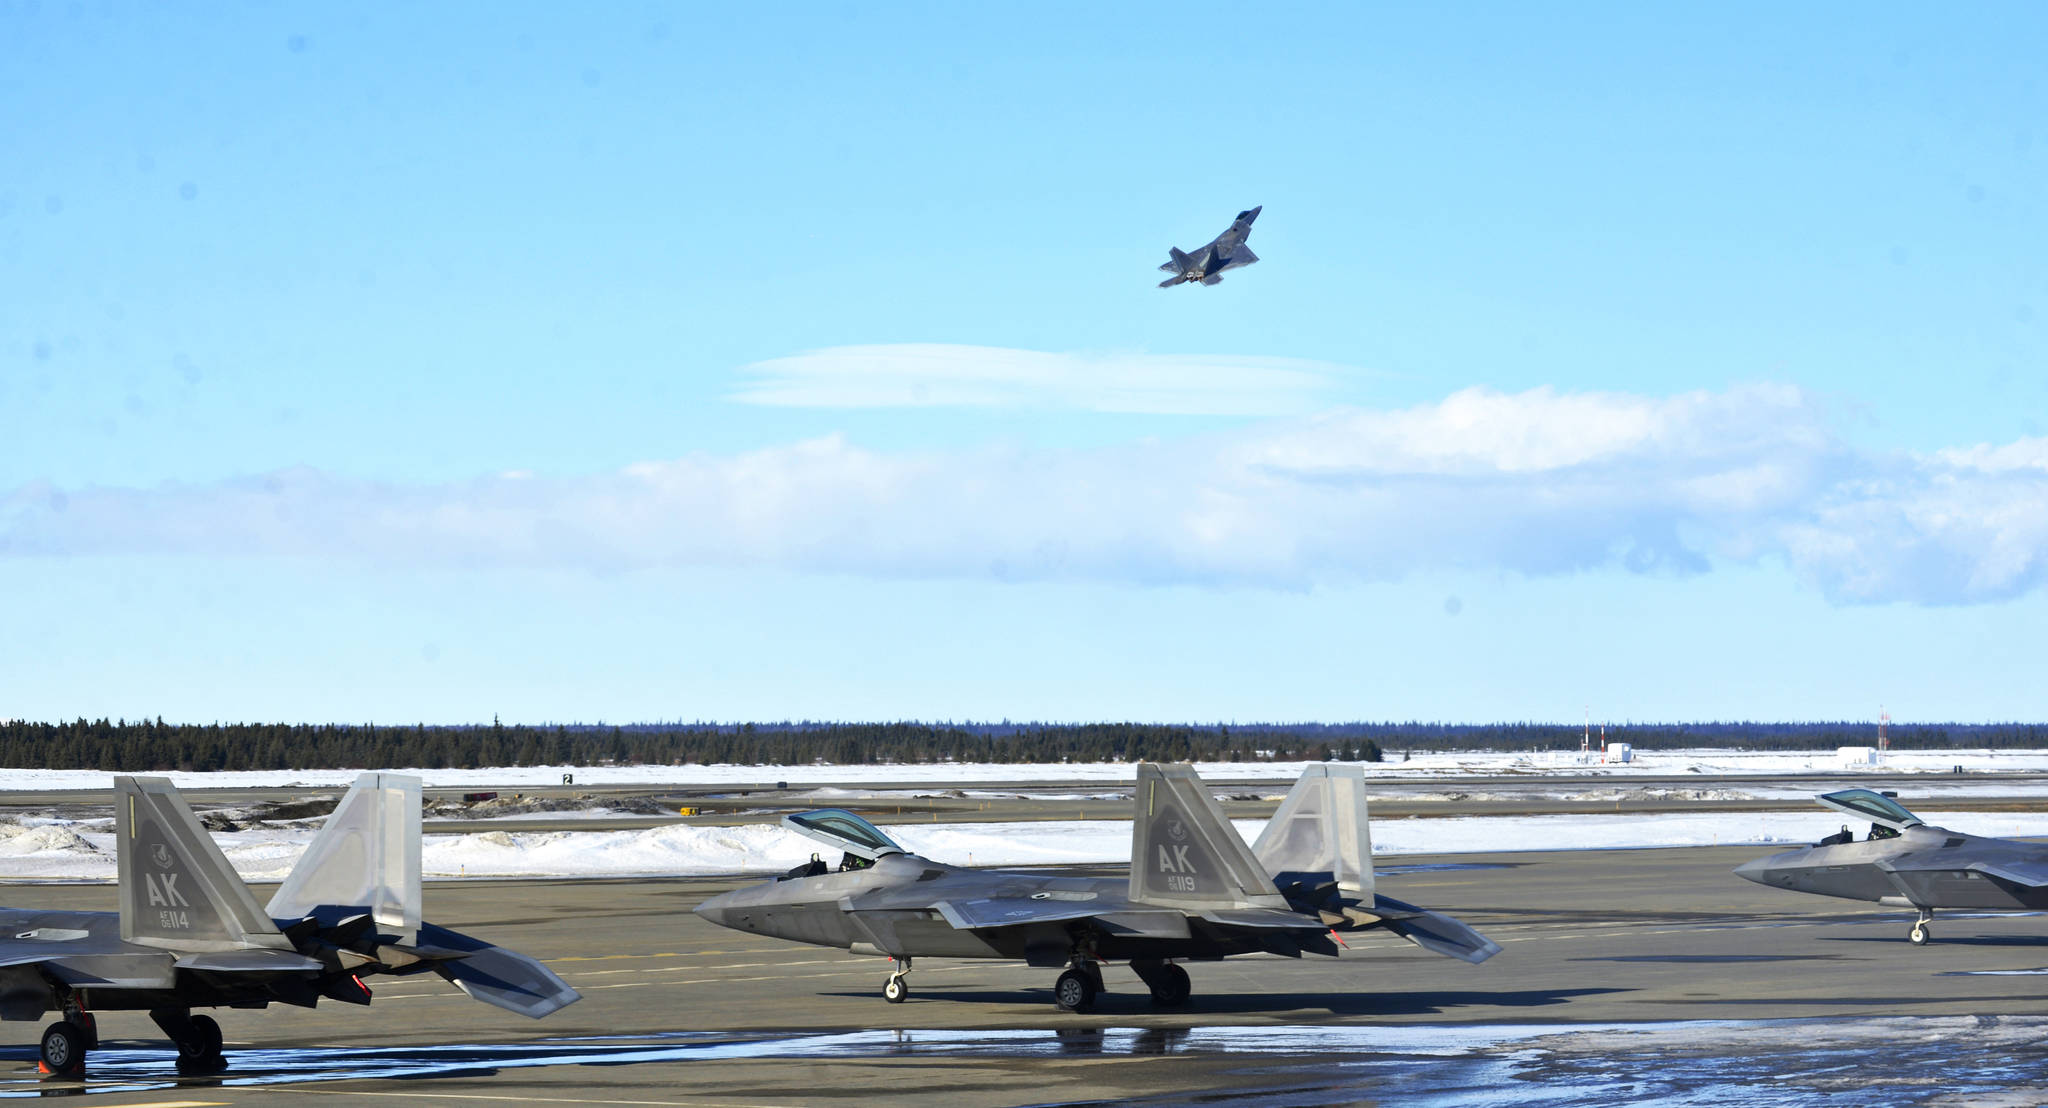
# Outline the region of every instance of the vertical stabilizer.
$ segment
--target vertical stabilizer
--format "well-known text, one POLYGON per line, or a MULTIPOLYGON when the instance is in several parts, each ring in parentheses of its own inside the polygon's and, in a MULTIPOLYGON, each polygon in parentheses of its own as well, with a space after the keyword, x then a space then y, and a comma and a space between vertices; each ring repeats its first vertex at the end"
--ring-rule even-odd
POLYGON ((1129 897, 1136 902, 1191 909, 1216 909, 1257 907, 1286 908, 1287 903, 1190 766, 1145 764, 1138 766, 1129 897))
POLYGON ((215 952, 256 948, 291 949, 171 783, 162 777, 116 777, 116 831, 121 937, 125 941, 183 952, 215 952))
POLYGON ((1334 882, 1342 893, 1370 902, 1374 888, 1372 851, 1363 768, 1355 765, 1311 764, 1288 793, 1252 847, 1259 862, 1280 887, 1301 883, 1313 888, 1334 882))
POLYGON ((279 919, 301 918, 325 906, 369 912, 380 934, 395 935, 398 944, 413 944, 420 926, 421 882, 421 783, 418 777, 384 773, 361 773, 269 903, 268 914, 279 919))

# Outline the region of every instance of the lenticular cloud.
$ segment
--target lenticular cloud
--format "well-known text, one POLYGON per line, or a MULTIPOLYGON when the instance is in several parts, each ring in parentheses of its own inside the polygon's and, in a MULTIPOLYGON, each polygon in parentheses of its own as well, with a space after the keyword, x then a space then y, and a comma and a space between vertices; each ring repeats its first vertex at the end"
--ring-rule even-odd
POLYGON ((0 498, 0 557, 138 553, 331 557, 376 564, 624 569, 684 565, 763 567, 907 578, 949 576, 1300 588, 1453 568, 1554 575, 1603 569, 1693 575, 1730 562, 1775 561, 1837 601, 1946 604, 2001 600, 2038 587, 2048 564, 2048 439, 1964 446, 1929 454, 1861 452, 1842 443, 1815 399, 1790 387, 1758 386, 1674 396, 1467 389, 1436 403, 1398 410, 1343 409, 1197 437, 1085 450, 874 451, 836 435, 740 454, 693 454, 585 476, 496 475, 452 484, 385 485, 306 468, 211 484, 132 489, 21 487, 0 498))

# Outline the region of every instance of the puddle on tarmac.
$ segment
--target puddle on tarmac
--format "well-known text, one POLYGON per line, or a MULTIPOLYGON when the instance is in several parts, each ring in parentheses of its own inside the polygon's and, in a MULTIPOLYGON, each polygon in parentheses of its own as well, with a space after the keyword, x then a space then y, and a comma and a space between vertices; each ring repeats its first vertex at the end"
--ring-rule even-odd
POLYGON ((1531 1105, 1541 1108, 1600 1108, 1617 1103, 1649 1106, 1806 1105, 1824 1099, 1876 1108, 2048 1101, 2048 1017, 1896 1017, 1853 1020, 1688 1021, 1600 1025, 1342 1026, 873 1031, 768 1035, 682 1032, 653 1036, 544 1039, 514 1044, 448 1044, 370 1049, 246 1049, 231 1053, 231 1070, 211 1076, 179 1075, 173 1051, 112 1044, 93 1053, 87 1082, 39 1081, 32 1047, 0 1051, 17 1065, 0 1078, 0 1097, 72 1096, 367 1079, 472 1076, 533 1067, 631 1065, 741 1059, 1027 1058, 1073 1056, 1201 1056, 1234 1072, 1229 1091, 1171 1093, 1136 1103, 1158 1106, 1231 1102, 1276 1108, 1392 1100, 1421 1107, 1531 1105), (2009 1099, 2034 1090, 2044 1099, 2009 1099))

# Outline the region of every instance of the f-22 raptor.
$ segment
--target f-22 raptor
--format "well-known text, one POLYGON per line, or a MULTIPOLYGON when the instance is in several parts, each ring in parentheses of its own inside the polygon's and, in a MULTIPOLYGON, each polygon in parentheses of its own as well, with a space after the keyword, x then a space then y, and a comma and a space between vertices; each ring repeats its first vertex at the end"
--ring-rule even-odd
POLYGON ((1819 796, 1818 803, 1871 823, 1869 837, 1858 842, 1848 827, 1814 845, 1757 859, 1736 868, 1735 874, 1765 886, 1917 909, 1917 918, 1908 937, 1914 945, 1923 945, 1930 940, 1929 924, 1937 907, 2024 911, 2048 908, 2048 845, 1972 835, 1930 826, 1890 796, 1865 789, 1849 789, 1819 796))
POLYGON ((1223 272, 1255 263, 1260 259, 1245 244, 1254 221, 1262 210, 1262 205, 1238 213, 1230 227, 1206 245, 1191 253, 1184 253, 1177 248, 1169 248, 1170 260, 1158 267, 1175 275, 1159 284, 1162 289, 1189 282, 1211 285, 1219 283, 1223 272))
POLYGON ((115 777, 119 912, 0 910, 0 1016, 0 1020, 32 1021, 53 1010, 63 1014, 41 1036, 40 1065, 45 1074, 79 1077, 98 1038, 95 1012, 144 1009, 177 1046, 181 1068, 222 1069, 222 1029, 211 1016, 191 1014, 194 1007, 264 1008, 273 1002, 313 1008, 322 998, 366 1006, 373 998, 363 976, 435 972, 475 999, 538 1019, 580 998, 540 961, 421 920, 420 781, 413 777, 368 772, 358 778, 265 908, 261 907, 169 781, 151 777, 115 777))
POLYGON ((700 905, 695 912, 719 926, 890 958, 894 964, 882 991, 886 1001, 903 1002, 914 957, 1018 959, 1036 967, 1067 967, 1054 984, 1054 1003, 1064 1011, 1088 1011, 1103 988, 1102 964, 1126 961, 1161 1007, 1182 1006, 1193 990, 1181 962, 1252 953, 1338 955, 1336 935, 1379 926, 1436 953, 1476 963, 1498 953, 1498 946, 1458 920, 1375 893, 1363 772, 1358 766, 1312 765, 1295 784, 1254 845, 1247 847, 1190 766, 1141 764, 1137 770, 1131 870, 1128 881, 956 868, 912 854, 853 812, 831 809, 785 816, 783 825, 845 852, 836 873, 819 858, 770 883, 727 892, 700 905))

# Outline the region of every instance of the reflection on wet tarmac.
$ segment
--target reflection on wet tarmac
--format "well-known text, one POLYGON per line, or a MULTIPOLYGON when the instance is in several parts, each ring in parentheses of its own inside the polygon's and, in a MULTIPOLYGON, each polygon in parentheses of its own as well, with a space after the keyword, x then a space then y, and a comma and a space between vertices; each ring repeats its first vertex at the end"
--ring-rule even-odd
POLYGON ((1612 1105, 1803 1105, 1827 1098, 1874 1108, 1973 1101, 1982 1096, 2038 1092, 2048 1098, 2048 1017, 1897 1017, 1854 1020, 1689 1021, 1592 1025, 1378 1026, 1367 1025, 969 1030, 895 1030, 771 1035, 680 1032, 649 1036, 558 1038, 515 1044, 450 1044, 372 1049, 252 1049, 235 1052, 226 1073, 204 1077, 179 1076, 172 1051, 110 1044, 94 1054, 92 1074, 85 1083, 37 1080, 33 1048, 0 1051, 16 1063, 11 1075, 0 1076, 0 1097, 70 1096, 371 1079, 473 1076, 529 1067, 634 1065, 744 1059, 1001 1058, 1192 1055, 1253 1060, 1273 1079, 1269 1088, 1170 1094, 1138 1103, 1160 1106, 1228 1101, 1271 1108, 1365 1102, 1398 1089, 1403 1105, 1435 1106, 1512 1104, 1564 1108, 1612 1105))

